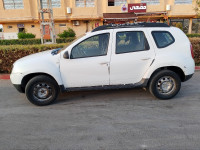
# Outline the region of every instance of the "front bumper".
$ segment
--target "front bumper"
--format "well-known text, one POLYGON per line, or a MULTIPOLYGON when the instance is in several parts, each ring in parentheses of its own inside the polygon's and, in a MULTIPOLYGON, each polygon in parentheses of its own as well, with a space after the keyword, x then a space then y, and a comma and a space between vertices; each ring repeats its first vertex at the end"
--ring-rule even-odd
POLYGON ((22 89, 21 85, 15 84, 12 85, 17 89, 18 92, 23 93, 25 92, 23 88, 22 89))
POLYGON ((24 76, 22 73, 11 73, 10 78, 10 79, 12 83, 13 84, 17 85, 21 85, 22 80, 24 76))
POLYGON ((24 93, 25 92, 21 85, 22 81, 22 80, 24 76, 22 73, 11 73, 10 78, 11 81, 13 85, 20 93, 24 93))

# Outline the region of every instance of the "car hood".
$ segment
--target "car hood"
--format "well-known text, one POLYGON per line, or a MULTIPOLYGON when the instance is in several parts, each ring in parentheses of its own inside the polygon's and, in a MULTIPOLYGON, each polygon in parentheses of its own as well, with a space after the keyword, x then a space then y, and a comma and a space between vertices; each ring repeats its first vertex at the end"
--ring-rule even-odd
POLYGON ((54 50, 46 50, 48 51, 41 52, 34 54, 29 55, 22 58, 18 60, 13 64, 13 68, 12 73, 18 73, 18 72, 22 73, 28 71, 30 72, 31 69, 37 67, 39 71, 40 69, 42 72, 42 68, 44 68, 46 63, 53 64, 57 64, 55 63, 59 62, 60 54, 57 54, 53 55, 52 52, 54 50))

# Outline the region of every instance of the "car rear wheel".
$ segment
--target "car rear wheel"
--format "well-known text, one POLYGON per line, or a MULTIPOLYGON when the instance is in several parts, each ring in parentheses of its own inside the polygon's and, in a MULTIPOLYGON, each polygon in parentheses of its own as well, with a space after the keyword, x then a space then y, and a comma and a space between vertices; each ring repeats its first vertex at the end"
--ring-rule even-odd
POLYGON ((151 79, 149 85, 149 90, 152 95, 159 99, 164 99, 162 100, 173 98, 179 91, 181 87, 181 82, 180 78, 175 72, 168 70, 162 70, 154 75, 151 79))
POLYGON ((41 106, 48 105, 52 103, 56 100, 59 93, 59 88, 57 83, 56 82, 56 81, 49 77, 44 75, 40 75, 31 79, 26 86, 25 91, 27 99, 32 103, 36 105, 41 106))

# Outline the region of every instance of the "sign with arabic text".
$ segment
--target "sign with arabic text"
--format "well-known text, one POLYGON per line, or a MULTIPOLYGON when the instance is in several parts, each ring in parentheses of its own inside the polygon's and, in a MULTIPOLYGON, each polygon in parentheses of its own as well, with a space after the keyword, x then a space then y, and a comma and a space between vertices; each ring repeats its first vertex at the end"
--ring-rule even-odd
POLYGON ((136 13, 139 13, 146 12, 147 7, 146 3, 136 3, 132 4, 128 4, 128 13, 134 13, 132 12, 136 13))

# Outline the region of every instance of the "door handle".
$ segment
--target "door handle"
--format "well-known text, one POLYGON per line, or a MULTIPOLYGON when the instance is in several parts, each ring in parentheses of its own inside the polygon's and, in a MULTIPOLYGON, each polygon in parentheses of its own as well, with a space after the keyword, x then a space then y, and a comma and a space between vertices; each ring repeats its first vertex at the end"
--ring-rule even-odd
POLYGON ((108 65, 109 62, 102 62, 104 63, 100 63, 100 65, 108 65))
POLYGON ((146 61, 144 60, 150 60, 152 58, 144 58, 140 60, 146 61))

